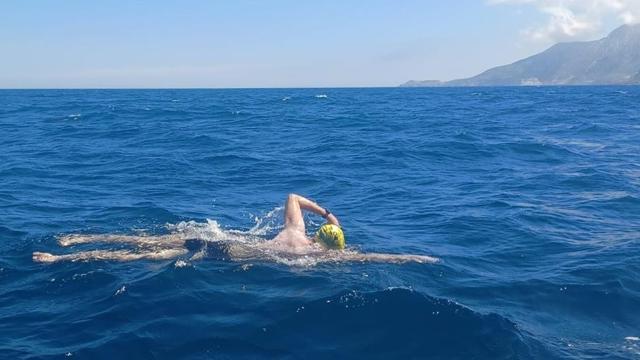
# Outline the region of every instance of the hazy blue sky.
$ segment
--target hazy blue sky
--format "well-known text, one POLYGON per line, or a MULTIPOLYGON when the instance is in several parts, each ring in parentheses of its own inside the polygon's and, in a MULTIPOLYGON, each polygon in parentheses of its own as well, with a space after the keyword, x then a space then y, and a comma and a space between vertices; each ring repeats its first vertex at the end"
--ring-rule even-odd
POLYGON ((32 1, 0 1, 0 88, 46 87, 236 87, 393 86, 410 79, 435 79, 446 80, 474 75, 486 68, 511 62, 542 50, 557 41, 599 38, 623 22, 635 22, 640 11, 640 0, 358 0, 325 1, 285 0, 132 1, 34 0, 32 1))

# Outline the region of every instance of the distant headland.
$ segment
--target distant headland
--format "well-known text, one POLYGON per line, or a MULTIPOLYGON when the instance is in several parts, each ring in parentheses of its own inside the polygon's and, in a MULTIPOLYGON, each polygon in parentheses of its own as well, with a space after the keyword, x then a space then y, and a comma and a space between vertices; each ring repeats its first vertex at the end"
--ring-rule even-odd
POLYGON ((492 68, 474 77, 449 81, 428 80, 424 81, 411 80, 399 86, 405 87, 477 86, 520 86, 543 85, 627 85, 640 84, 640 25, 624 25, 616 29, 603 39, 592 41, 559 43, 540 53, 511 64, 492 68))

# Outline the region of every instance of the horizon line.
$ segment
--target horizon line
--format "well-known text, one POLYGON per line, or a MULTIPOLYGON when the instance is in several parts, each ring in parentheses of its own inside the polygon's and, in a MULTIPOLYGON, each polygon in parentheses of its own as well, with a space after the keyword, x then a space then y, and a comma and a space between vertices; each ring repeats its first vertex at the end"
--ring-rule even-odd
POLYGON ((424 89, 445 88, 539 88, 552 87, 556 88, 563 87, 640 87, 640 84, 546 84, 542 85, 485 85, 463 86, 451 86, 447 85, 441 86, 403 86, 399 85, 393 86, 338 86, 316 87, 67 87, 59 87, 7 88, 0 87, 0 91, 16 91, 39 90, 261 90, 314 89, 415 89, 420 88, 424 89))
POLYGON ((240 90, 259 89, 325 89, 372 88, 394 88, 401 87, 400 85, 386 86, 365 86, 281 86, 283 87, 277 86, 271 87, 267 86, 261 87, 260 86, 254 87, 0 87, 0 90, 232 90, 236 89, 240 90))

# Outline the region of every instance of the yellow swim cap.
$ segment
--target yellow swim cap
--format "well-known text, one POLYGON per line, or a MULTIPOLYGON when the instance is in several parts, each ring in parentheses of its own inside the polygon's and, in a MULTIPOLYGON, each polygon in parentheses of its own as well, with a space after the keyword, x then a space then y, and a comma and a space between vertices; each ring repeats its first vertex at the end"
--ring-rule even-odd
POLYGON ((318 231, 316 234, 316 241, 325 247, 331 249, 344 249, 345 245, 345 241, 344 234, 340 227, 336 225, 332 224, 324 224, 318 231))

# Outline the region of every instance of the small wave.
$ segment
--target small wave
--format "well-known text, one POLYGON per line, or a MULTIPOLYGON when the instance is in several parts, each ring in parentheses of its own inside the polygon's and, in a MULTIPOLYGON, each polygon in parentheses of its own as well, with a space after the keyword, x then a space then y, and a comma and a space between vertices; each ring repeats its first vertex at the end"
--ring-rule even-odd
POLYGON ((625 342, 623 346, 622 345, 623 350, 636 356, 640 356, 640 337, 634 336, 628 336, 624 338, 625 342))
POLYGON ((569 140, 556 139, 550 138, 552 139, 538 139, 539 142, 543 144, 551 144, 555 146, 562 147, 568 147, 570 152, 573 148, 581 150, 592 151, 599 151, 604 150, 607 146, 604 144, 591 141, 575 140, 569 140))
POLYGON ((132 221, 132 219, 137 219, 136 221, 138 225, 144 227, 144 221, 151 219, 175 219, 175 215, 164 208, 149 202, 143 202, 139 203, 136 203, 130 206, 114 206, 102 209, 99 210, 98 214, 101 218, 108 219, 112 221, 132 221))
POLYGON ((375 353, 381 358, 516 358, 546 357, 547 351, 539 342, 521 332, 513 322, 496 314, 481 314, 449 300, 434 298, 411 290, 396 288, 372 292, 346 291, 329 297, 291 305, 290 309, 281 311, 290 315, 274 322, 255 334, 255 339, 260 345, 271 349, 276 346, 291 352, 294 357, 306 358, 308 349, 320 350, 317 344, 322 344, 328 356, 331 349, 341 349, 341 355, 348 358, 356 354, 375 353), (363 342, 353 341, 353 334, 358 334, 358 338, 368 340, 363 342))
POLYGON ((291 97, 287 96, 286 96, 282 98, 282 101, 287 101, 291 99, 291 97))
POLYGON ((578 123, 570 127, 571 131, 575 134, 594 136, 602 138, 603 134, 607 133, 612 131, 612 129, 606 125, 601 123, 578 123))
POLYGON ((81 117, 81 114, 79 113, 75 113, 77 114, 71 114, 66 117, 73 119, 76 119, 81 117))
POLYGON ((591 191, 587 192, 583 192, 577 193, 578 196, 589 201, 611 201, 628 199, 633 197, 631 194, 625 191, 591 191))
POLYGON ((327 98, 329 97, 325 94, 319 94, 314 96, 317 98, 327 98))
POLYGON ((27 233, 23 231, 19 231, 3 226, 0 225, 0 236, 4 238, 5 240, 8 238, 19 238, 23 236, 27 235, 27 233))

